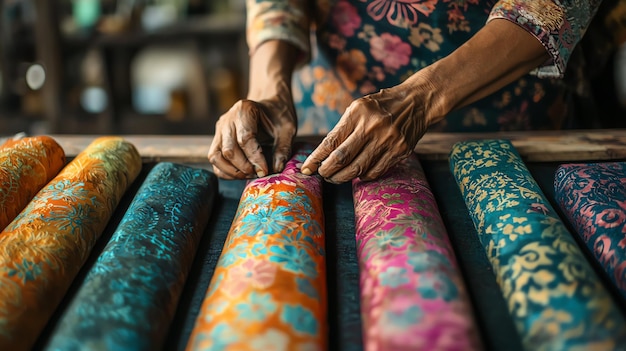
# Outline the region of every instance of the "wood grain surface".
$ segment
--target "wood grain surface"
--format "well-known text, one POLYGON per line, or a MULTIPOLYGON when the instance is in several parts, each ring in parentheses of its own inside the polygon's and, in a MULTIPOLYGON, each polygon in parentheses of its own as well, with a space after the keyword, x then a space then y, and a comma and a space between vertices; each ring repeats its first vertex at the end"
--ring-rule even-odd
MULTIPOLYGON (((626 130, 589 130, 549 132, 509 132, 487 133, 427 133, 419 142, 415 150, 421 159, 436 160, 446 160, 453 144, 463 140, 496 139, 506 139, 510 140, 525 160, 535 162, 550 162, 596 160, 611 160, 626 159, 626 130)), ((137 147, 144 161, 167 161, 189 163, 206 163, 212 136, 132 135, 124 135, 125 138, 137 147)), ((85 148, 98 136, 94 135, 52 135, 64 149, 68 157, 73 157, 85 148)), ((318 136, 297 137, 297 140, 318 143, 323 139, 318 136)))

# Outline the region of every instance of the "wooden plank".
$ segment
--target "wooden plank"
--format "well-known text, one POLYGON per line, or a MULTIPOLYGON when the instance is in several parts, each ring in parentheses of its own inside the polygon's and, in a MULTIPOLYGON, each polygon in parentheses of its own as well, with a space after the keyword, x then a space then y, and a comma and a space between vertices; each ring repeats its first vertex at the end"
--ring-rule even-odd
MULTIPOLYGON (((555 162, 597 160, 613 160, 626 159, 626 130, 594 130, 588 131, 533 132, 471 133, 427 133, 420 141, 415 150, 422 159, 435 160, 447 160, 450 151, 454 143, 464 140, 493 139, 507 139, 511 141, 525 160, 535 162, 555 162)), ((153 135, 126 135, 125 138, 136 146, 145 161, 170 161, 188 163, 206 163, 209 147, 213 136, 203 136, 191 135, 187 136, 153 135)), ((85 148, 96 136, 72 135, 52 135, 64 148, 68 157, 73 157, 85 148)), ((318 136, 297 137, 297 141, 304 141, 317 143, 323 138, 318 136)))

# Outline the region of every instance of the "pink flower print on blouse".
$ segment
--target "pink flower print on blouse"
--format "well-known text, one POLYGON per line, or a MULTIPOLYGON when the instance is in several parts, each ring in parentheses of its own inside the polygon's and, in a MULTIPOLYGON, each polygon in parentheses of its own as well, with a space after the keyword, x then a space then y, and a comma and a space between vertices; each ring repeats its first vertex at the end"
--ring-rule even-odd
POLYGON ((418 21, 420 12, 421 13, 426 16, 430 15, 434 10, 438 1, 439 0, 373 0, 367 7, 367 14, 376 21, 379 21, 386 17, 390 24, 400 27, 409 27, 415 25, 418 21))
POLYGON ((407 43, 403 42, 400 37, 387 33, 383 33, 382 35, 373 37, 370 40, 370 51, 372 55, 377 61, 381 61, 386 68, 396 70, 409 63, 411 52, 411 46, 407 43))
POLYGON ((340 1, 336 6, 333 13, 333 21, 338 30, 343 36, 350 37, 355 34, 355 30, 359 28, 361 24, 361 20, 355 7, 346 1, 340 1))

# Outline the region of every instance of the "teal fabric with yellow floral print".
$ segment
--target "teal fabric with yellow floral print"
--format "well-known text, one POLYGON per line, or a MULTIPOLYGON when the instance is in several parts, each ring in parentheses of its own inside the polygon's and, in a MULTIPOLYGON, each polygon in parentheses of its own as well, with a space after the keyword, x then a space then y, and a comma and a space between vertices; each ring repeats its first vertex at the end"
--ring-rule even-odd
POLYGON ((450 165, 485 250, 526 349, 531 350, 553 350, 590 349, 613 350, 626 344, 626 322, 609 293, 540 189, 512 144, 507 140, 464 141, 455 144, 450 155, 450 165))
POLYGON ((198 245, 212 209, 218 186, 215 175, 206 170, 162 161, 152 169, 142 184, 112 237, 85 279, 76 295, 63 315, 45 350, 99 350, 134 351, 158 349, 165 338, 172 320, 198 245))
MULTIPOLYGON (((531 75, 527 75, 488 97, 451 114, 443 121, 432 127, 432 130, 452 132, 547 129, 558 129, 574 125, 573 110, 567 108, 573 93, 561 80, 574 48, 589 25, 600 4, 598 0, 560 2, 552 0, 465 0, 461 1, 441 0, 247 0, 248 12, 248 44, 252 52, 264 41, 274 39, 285 40, 300 48, 307 56, 301 60, 312 59, 294 75, 294 94, 299 121, 298 131, 302 134, 324 134, 332 128, 353 99, 400 83, 417 71, 445 57, 468 40, 490 20, 503 19, 516 23, 543 44, 552 59, 531 75), (314 28, 316 34, 314 42, 309 39, 310 25, 314 28)), ((459 67, 459 74, 463 73, 463 67, 459 67)))

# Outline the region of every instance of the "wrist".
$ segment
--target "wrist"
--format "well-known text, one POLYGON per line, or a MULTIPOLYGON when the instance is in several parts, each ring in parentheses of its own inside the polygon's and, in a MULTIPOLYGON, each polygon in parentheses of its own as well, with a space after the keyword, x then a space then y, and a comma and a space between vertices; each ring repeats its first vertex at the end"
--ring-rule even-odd
POLYGON ((250 58, 250 66, 249 89, 248 98, 252 100, 260 100, 285 94, 291 94, 291 82, 292 76, 295 66, 296 58, 299 52, 297 48, 291 44, 287 42, 279 40, 272 40, 262 43, 250 58))
POLYGON ((255 84, 251 82, 249 90, 247 95, 247 99, 255 101, 265 100, 270 99, 275 99, 278 95, 278 97, 282 97, 282 96, 291 98, 291 81, 290 77, 286 78, 269 79, 264 82, 258 82, 262 84, 255 84))
POLYGON ((446 85, 440 77, 445 77, 444 73, 438 71, 437 64, 426 67, 414 74, 401 84, 400 87, 407 90, 415 103, 423 106, 424 116, 427 127, 442 120, 453 108, 455 103, 453 99, 454 95, 447 91, 450 84, 446 85))

